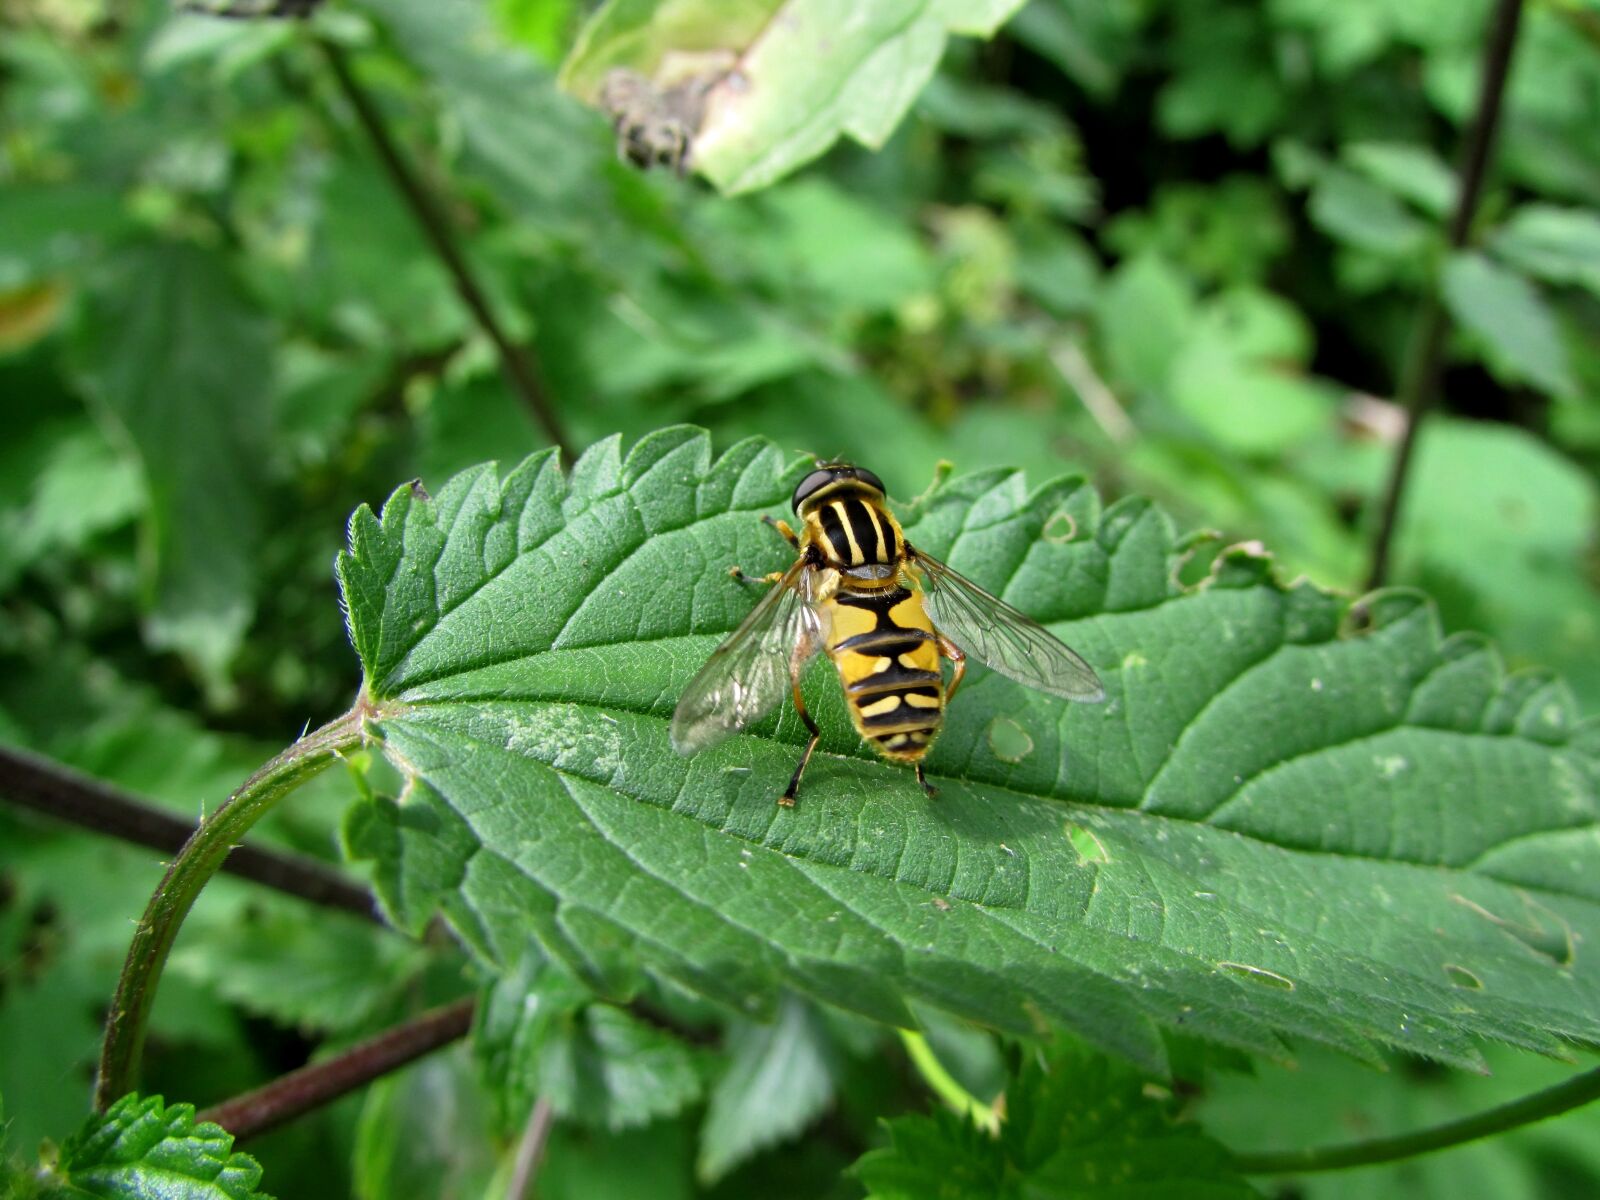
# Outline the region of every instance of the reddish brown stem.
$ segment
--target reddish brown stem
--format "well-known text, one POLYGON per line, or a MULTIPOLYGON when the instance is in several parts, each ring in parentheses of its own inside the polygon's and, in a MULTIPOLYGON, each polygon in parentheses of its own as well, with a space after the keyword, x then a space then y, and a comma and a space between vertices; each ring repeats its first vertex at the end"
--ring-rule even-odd
MULTIPOLYGON (((1422 297, 1396 398, 1406 411, 1407 423, 1395 455, 1381 506, 1367 582, 1369 591, 1385 583, 1404 489, 1418 433, 1438 386, 1448 321, 1435 280, 1422 297)), ((1451 251, 1467 245, 1490 158, 1523 5, 1521 0, 1498 0, 1485 47, 1483 71, 1473 120, 1462 149, 1459 171, 1459 193, 1447 235, 1451 251)))
POLYGON ((476 1001, 470 997, 432 1010, 388 1030, 332 1058, 300 1068, 265 1085, 202 1111, 198 1119, 220 1125, 240 1140, 255 1136, 327 1103, 465 1036, 471 1027, 476 1001))
MULTIPOLYGON (((170 854, 178 853, 194 833, 196 826, 97 779, 40 756, 9 747, 0 747, 0 798, 70 824, 170 854)), ((232 849, 219 870, 326 907, 337 908, 380 923, 368 891, 317 861, 245 844, 232 849)))

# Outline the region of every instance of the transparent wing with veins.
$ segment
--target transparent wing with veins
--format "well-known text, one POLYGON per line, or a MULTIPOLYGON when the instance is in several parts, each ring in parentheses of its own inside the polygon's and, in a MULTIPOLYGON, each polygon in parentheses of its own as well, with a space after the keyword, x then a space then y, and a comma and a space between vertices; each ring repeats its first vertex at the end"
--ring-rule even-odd
POLYGON ((939 561, 908 547, 908 556, 925 581, 925 604, 934 626, 960 648, 999 673, 1030 688, 1072 700, 1091 702, 1104 700, 1104 690, 1095 672, 1081 657, 1033 619, 989 593, 939 561))
POLYGON ((815 572, 803 560, 795 563, 762 599, 741 625, 721 644, 687 686, 675 709, 671 726, 671 743, 680 754, 689 755, 710 747, 768 714, 783 698, 789 689, 792 669, 797 672, 815 654, 825 640, 822 620, 812 603, 815 572))

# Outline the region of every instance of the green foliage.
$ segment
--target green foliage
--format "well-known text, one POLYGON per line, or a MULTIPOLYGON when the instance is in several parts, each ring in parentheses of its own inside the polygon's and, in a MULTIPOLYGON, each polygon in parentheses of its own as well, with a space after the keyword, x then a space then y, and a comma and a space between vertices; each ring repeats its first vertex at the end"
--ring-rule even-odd
POLYGON ((705 436, 684 428, 653 435, 624 457, 614 440, 588 451, 567 480, 545 454, 500 477, 489 467, 463 473, 429 499, 401 488, 378 516, 359 510, 338 569, 383 752, 413 781, 412 824, 448 833, 389 844, 419 863, 385 864, 380 875, 449 878, 447 913, 481 954, 503 961, 530 926, 547 952, 600 990, 627 989, 631 944, 649 967, 738 1011, 770 1011, 780 984, 889 1023, 906 1024, 905 994, 1023 1033, 1041 1011, 1103 1047, 1159 1069, 1165 1058, 1159 1025, 1271 1055, 1290 1032, 1370 1055, 1375 1041, 1470 1065, 1476 1035, 1554 1051, 1553 1034, 1584 1039, 1595 1030, 1594 982, 1569 948, 1596 921, 1586 831, 1599 778, 1590 727, 1576 728, 1563 690, 1537 678, 1506 680, 1480 641, 1440 639, 1429 607, 1406 593, 1381 594, 1366 605, 1367 632, 1350 636, 1348 603, 1307 585, 1283 588, 1250 552, 1224 553, 1199 588, 1175 582, 1181 554, 1164 516, 1144 503, 1100 507, 1082 483, 1066 480, 1029 495, 1015 474, 969 475, 903 513, 909 539, 1067 631, 1108 684, 1103 708, 1068 708, 987 677, 968 685, 929 764, 944 793, 930 806, 904 771, 870 760, 849 728, 833 681, 814 671, 806 695, 823 731, 823 755, 795 812, 771 807, 802 736, 789 712, 740 745, 682 761, 664 732, 674 696, 750 600, 720 564, 760 569, 783 557, 755 514, 779 507, 796 475, 771 446, 744 442, 713 463, 705 436), (1036 749, 1017 763, 995 756, 987 733, 1001 719, 1023 727, 1036 749), (1513 778, 1522 801, 1508 811, 1498 781, 1513 778), (1040 537, 1064 513, 1071 538, 1040 537), (1075 828, 1099 850, 1086 861, 1075 828))
POLYGON ((835 1089, 834 1047, 813 1008, 791 996, 784 999, 775 1021, 765 1026, 742 1021, 729 1028, 727 1069, 710 1093, 697 1164, 698 1175, 711 1182, 721 1178, 733 1167, 767 1147, 796 1136, 828 1106, 835 1089))
MULTIPOLYGON (((853 1197, 842 1169, 927 1096, 884 1030, 834 1003, 917 1024, 957 1080, 988 1100, 1000 1085, 994 1037, 955 1012, 1035 1035, 1045 1012, 1204 1091, 1202 1128, 1238 1150, 1334 1142, 1453 1118, 1555 1080, 1564 1069, 1479 1043, 1593 1037, 1592 728, 1570 720, 1558 674, 1588 713, 1600 706, 1600 344, 1600 68, 1590 4, 1527 5, 1486 192, 1463 253, 1445 247, 1461 138, 1472 121, 1489 0, 1097 0, 883 5, 849 25, 820 3, 611 3, 534 0, 356 0, 292 22, 210 19, 145 2, 8 5, 0 16, 0 734, 193 819, 303 730, 347 710, 357 687, 328 568, 349 512, 420 476, 439 499, 389 505, 402 528, 357 535, 402 574, 352 601, 383 735, 258 825, 251 839, 329 860, 342 842, 404 938, 219 878, 180 935, 153 1017, 145 1090, 209 1103, 476 988, 492 999, 473 1051, 435 1057, 249 1145, 282 1196, 503 1191, 536 1088, 566 1097, 537 1187, 543 1196, 853 1197), (948 459, 962 478, 900 510, 925 542, 1066 632, 1113 682, 1110 705, 1066 711, 975 670, 933 761, 947 792, 930 806, 855 741, 824 667, 806 683, 826 736, 797 813, 770 803, 799 750, 792 713, 688 763, 664 752, 660 729, 684 680, 754 600, 721 573, 787 561, 756 512, 784 513, 785 465, 801 451, 862 459, 907 499, 948 459), (336 42, 394 143, 433 192, 485 297, 530 356, 568 441, 593 451, 571 486, 548 465, 494 476, 546 442, 334 79, 318 40, 336 42), (1438 286, 1452 316, 1436 416, 1422 434, 1395 544, 1393 582, 1426 589, 1439 614, 1387 593, 1364 628, 1332 590, 1363 586, 1377 496, 1399 432, 1391 398, 1420 301, 1438 286), (615 64, 665 80, 726 66, 746 56, 713 105, 685 178, 633 170, 588 99, 615 64), (1197 1077, 1228 1045, 1300 1063, 1299 1076, 1197 1077), (1388 1044, 1495 1068, 1490 1081, 1423 1066, 1388 1044), (660 428, 705 425, 723 465, 660 428), (472 597, 456 589, 485 564, 507 566, 472 597), (1269 546, 1288 588, 1236 542, 1269 546), (433 915, 440 912, 477 952, 470 964, 433 915), (518 502, 543 528, 506 529, 518 502)), ((0 1079, 15 1188, 34 1188, 33 1148, 81 1122, 107 997, 164 857, 0 810, 0 1079)), ((1361 1178, 1307 1177, 1294 1188, 1535 1197, 1596 1191, 1594 1115, 1361 1178)))
POLYGON ((232 1151, 233 1137, 215 1124, 195 1122, 192 1104, 165 1105, 160 1096, 141 1098, 131 1093, 88 1122, 62 1145, 58 1158, 41 1168, 43 1197, 181 1197, 188 1200, 271 1200, 257 1188, 262 1176, 261 1168, 250 1156, 232 1151))
MULTIPOLYGON (((1507 1103, 1562 1082, 1593 1063, 1589 1055, 1576 1062, 1550 1062, 1489 1047, 1487 1075, 1444 1072, 1416 1059, 1397 1058, 1380 1074, 1341 1056, 1310 1050, 1290 1070, 1270 1065, 1248 1075, 1219 1072, 1207 1082, 1191 1115, 1214 1136, 1236 1150, 1260 1151, 1355 1140, 1434 1126, 1507 1103)), ((1596 1171, 1595 1112, 1582 1110, 1448 1151, 1376 1167, 1299 1176, 1290 1185, 1309 1200, 1336 1200, 1353 1194, 1380 1200, 1439 1200, 1468 1195, 1555 1197, 1583 1190, 1581 1180, 1596 1171)))
POLYGON ((154 565, 147 586, 151 645, 184 651, 207 681, 221 687, 253 608, 253 563, 249 549, 261 526, 257 448, 265 432, 264 407, 270 361, 264 331, 216 257, 194 249, 146 244, 130 250, 109 265, 79 360, 85 388, 143 461, 147 497, 146 560, 154 565))
POLYGON ((531 956, 519 971, 509 972, 486 997, 476 1040, 487 1072, 503 1105, 507 1125, 521 1119, 541 1095, 559 1116, 615 1132, 674 1115, 701 1096, 701 1081, 692 1055, 679 1039, 612 1005, 591 1003, 588 989, 531 956))
POLYGON ((1575 387, 1553 317, 1530 284, 1520 276, 1496 265, 1480 254, 1470 252, 1452 258, 1444 270, 1442 282, 1444 298, 1463 328, 1487 344, 1493 365, 1511 379, 1528 381, 1559 397, 1571 393, 1575 387))
POLYGON ((1151 1092, 1139 1073, 1062 1041, 1047 1052, 1024 1051, 1007 1090, 1007 1117, 995 1137, 947 1111, 889 1121, 890 1146, 869 1152, 853 1169, 873 1200, 919 1200, 994 1197, 998 1200, 1075 1200, 1080 1197, 1223 1198, 1259 1195, 1234 1171, 1228 1152, 1194 1126, 1174 1121, 1171 1095, 1151 1092))

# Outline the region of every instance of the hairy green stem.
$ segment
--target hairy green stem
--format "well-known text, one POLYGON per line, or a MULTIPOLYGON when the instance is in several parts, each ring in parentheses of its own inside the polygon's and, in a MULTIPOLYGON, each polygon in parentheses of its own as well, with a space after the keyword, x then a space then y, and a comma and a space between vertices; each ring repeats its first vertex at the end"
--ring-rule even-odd
POLYGON ((1234 1155, 1237 1168, 1245 1174, 1294 1174, 1336 1170, 1403 1160, 1456 1146, 1562 1114, 1600 1098, 1600 1068, 1595 1068, 1563 1083, 1472 1116, 1408 1134, 1339 1145, 1278 1152, 1234 1155))
POLYGON ((998 1133, 1000 1122, 999 1111, 977 1099, 956 1080, 939 1061, 923 1035, 914 1031, 901 1029, 899 1033, 912 1063, 933 1092, 955 1111, 969 1114, 977 1125, 991 1134, 998 1133))
MULTIPOLYGON (((1385 583, 1394 534, 1418 432, 1437 390, 1448 323, 1436 279, 1429 284, 1421 301, 1395 400, 1406 410, 1406 426, 1394 458, 1381 505, 1366 586, 1369 591, 1385 583)), ((1467 245, 1486 173, 1523 6, 1522 0, 1497 0, 1484 53, 1483 72, 1472 123, 1463 146, 1459 168, 1459 191, 1447 238, 1451 251, 1467 245)))
POLYGON ((95 1092, 96 1109, 102 1111, 134 1087, 148 1019, 161 972, 178 931, 198 895, 242 837, 278 800, 333 762, 338 752, 358 745, 366 707, 360 703, 350 713, 305 736, 263 766, 216 811, 204 819, 180 851, 156 889, 136 929, 108 1015, 95 1092))
POLYGON ((470 1030, 477 1001, 472 996, 428 1011, 329 1058, 300 1068, 257 1089, 201 1111, 197 1119, 216 1123, 233 1134, 237 1142, 256 1136, 316 1108, 465 1036, 470 1030))

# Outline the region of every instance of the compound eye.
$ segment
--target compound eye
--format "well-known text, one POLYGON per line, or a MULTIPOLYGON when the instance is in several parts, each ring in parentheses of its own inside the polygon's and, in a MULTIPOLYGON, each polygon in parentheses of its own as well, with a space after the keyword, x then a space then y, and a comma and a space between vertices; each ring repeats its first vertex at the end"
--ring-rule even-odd
POLYGON ((792 509, 797 515, 802 502, 836 477, 833 469, 819 469, 813 471, 804 477, 797 486, 792 496, 792 509))
POLYGON ((865 469, 855 468, 855 476, 859 481, 876 489, 886 495, 886 490, 880 479, 873 473, 865 469))

